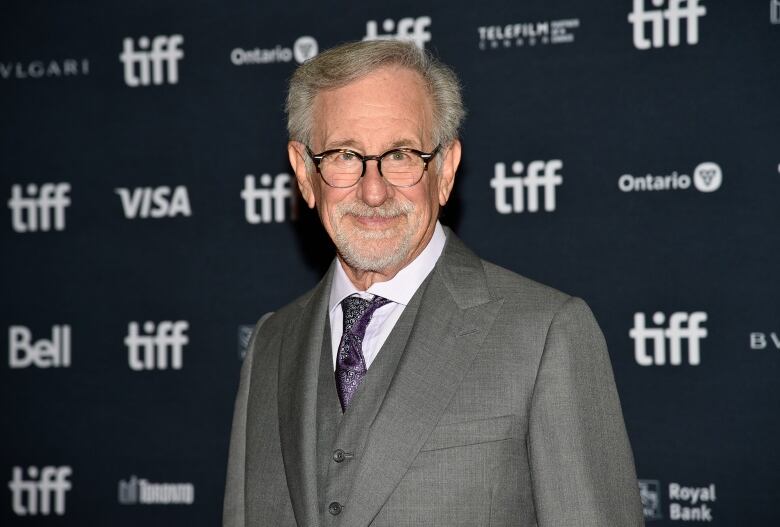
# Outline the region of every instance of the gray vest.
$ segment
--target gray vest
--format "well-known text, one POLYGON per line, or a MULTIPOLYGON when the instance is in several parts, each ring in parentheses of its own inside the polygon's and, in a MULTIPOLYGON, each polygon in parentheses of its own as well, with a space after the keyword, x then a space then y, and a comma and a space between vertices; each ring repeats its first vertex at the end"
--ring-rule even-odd
POLYGON ((337 509, 350 507, 349 499, 370 427, 381 406, 410 336, 424 290, 428 282, 427 278, 412 298, 374 360, 364 380, 347 411, 342 414, 335 383, 329 323, 326 321, 319 372, 317 402, 317 451, 318 473, 318 502, 321 526, 338 525, 340 514, 337 509))

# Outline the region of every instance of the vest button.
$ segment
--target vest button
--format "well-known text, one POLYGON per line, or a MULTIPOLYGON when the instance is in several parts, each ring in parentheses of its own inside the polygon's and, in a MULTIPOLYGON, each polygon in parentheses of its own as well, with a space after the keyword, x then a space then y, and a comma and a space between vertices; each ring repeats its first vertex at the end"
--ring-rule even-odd
POLYGON ((341 449, 336 449, 333 453, 332 458, 336 463, 340 463, 344 461, 346 457, 345 452, 341 449))
POLYGON ((328 508, 328 512, 332 515, 339 515, 342 511, 343 508, 341 504, 337 502, 331 502, 328 508))

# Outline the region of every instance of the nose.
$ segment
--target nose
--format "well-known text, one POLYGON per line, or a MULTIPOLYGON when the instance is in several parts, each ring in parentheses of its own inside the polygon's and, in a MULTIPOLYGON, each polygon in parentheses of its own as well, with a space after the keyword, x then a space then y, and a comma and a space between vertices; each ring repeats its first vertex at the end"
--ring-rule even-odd
POLYGON ((368 205, 374 207, 381 206, 390 196, 392 192, 391 187, 381 175, 378 168, 378 164, 376 160, 367 160, 365 173, 358 184, 358 198, 368 205))

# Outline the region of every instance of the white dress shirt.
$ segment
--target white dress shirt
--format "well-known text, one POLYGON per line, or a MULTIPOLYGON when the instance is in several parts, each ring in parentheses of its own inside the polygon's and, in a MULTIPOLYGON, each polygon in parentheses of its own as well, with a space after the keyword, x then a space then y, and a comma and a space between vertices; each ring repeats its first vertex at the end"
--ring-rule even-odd
POLYGON ((434 267, 442 252, 446 241, 446 236, 440 223, 437 221, 433 235, 426 247, 412 262, 402 269, 391 279, 387 281, 374 283, 367 291, 359 291, 347 276, 339 260, 336 266, 329 297, 329 311, 332 347, 333 367, 335 372, 337 352, 343 332, 343 314, 340 301, 351 295, 356 294, 370 301, 376 294, 391 301, 375 311, 367 328, 362 347, 366 368, 370 367, 373 361, 412 297, 434 267))

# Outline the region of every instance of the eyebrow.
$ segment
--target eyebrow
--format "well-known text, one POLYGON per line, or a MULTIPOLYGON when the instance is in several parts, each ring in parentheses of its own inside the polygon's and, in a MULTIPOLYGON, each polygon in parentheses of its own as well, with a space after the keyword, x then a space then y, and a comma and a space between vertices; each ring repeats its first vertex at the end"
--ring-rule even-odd
MULTIPOLYGON (((338 139, 340 140, 331 141, 326 144, 325 149, 326 150, 345 148, 359 151, 363 150, 361 143, 353 139, 338 139)), ((397 148, 401 148, 403 147, 416 149, 420 148, 415 140, 409 139, 403 139, 399 138, 387 144, 383 151, 383 152, 397 148)))

